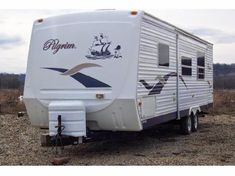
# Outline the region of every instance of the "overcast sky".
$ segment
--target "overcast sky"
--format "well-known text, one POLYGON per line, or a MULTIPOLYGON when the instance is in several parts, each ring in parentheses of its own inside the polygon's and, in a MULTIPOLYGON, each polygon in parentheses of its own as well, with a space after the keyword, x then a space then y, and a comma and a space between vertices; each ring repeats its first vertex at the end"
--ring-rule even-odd
MULTIPOLYGON (((192 33, 213 43, 214 45, 214 63, 235 63, 235 10, 145 10, 148 12, 160 18, 192 33)), ((17 73, 25 73, 26 69, 27 58, 30 38, 32 28, 32 24, 35 19, 47 17, 61 14, 74 13, 82 10, 0 10, 0 72, 17 73)))

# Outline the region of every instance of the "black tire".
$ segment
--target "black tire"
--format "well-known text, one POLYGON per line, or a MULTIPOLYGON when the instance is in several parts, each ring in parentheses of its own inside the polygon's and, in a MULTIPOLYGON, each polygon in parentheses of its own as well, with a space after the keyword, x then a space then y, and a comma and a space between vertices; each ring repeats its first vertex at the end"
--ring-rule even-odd
POLYGON ((184 116, 186 117, 182 117, 180 121, 181 123, 180 122, 181 130, 182 134, 187 135, 189 135, 192 131, 192 121, 190 116, 184 116))
POLYGON ((198 128, 199 122, 198 124, 199 120, 198 117, 198 113, 196 112, 195 116, 193 113, 191 114, 192 128, 192 132, 196 132, 198 128))

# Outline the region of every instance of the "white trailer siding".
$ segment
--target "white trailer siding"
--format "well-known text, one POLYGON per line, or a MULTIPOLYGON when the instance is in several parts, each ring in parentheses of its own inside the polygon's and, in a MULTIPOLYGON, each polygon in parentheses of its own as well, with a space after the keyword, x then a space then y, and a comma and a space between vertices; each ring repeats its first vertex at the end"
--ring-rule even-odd
POLYGON ((208 96, 207 94, 208 100, 208 104, 214 103, 213 102, 213 46, 210 44, 209 43, 207 50, 206 56, 207 64, 205 69, 206 75, 205 75, 209 85, 208 96))
MULTIPOLYGON (((192 75, 190 76, 183 76, 187 86, 187 88, 181 83, 183 82, 179 82, 179 109, 180 111, 189 109, 190 107, 197 106, 201 106, 207 104, 208 92, 208 84, 206 76, 205 75, 205 79, 201 79, 201 80, 197 78, 197 52, 201 52, 206 54, 207 50, 207 45, 194 40, 188 37, 180 35, 179 40, 179 57, 180 55, 179 62, 179 75, 182 75, 182 70, 181 59, 183 55, 192 59, 192 75)), ((208 61, 206 56, 205 65, 209 62, 208 61)), ((206 75, 207 75, 206 69, 205 71, 206 75)))
POLYGON ((152 16, 144 13, 142 18, 140 38, 139 57, 138 73, 137 94, 137 100, 142 103, 142 107, 139 107, 139 114, 142 120, 143 124, 148 120, 155 118, 161 118, 159 123, 177 118, 177 112, 178 110, 181 117, 189 113, 190 108, 195 107, 201 107, 209 104, 213 102, 212 94, 213 90, 212 83, 213 85, 213 63, 212 44, 200 39, 197 37, 187 33, 178 28, 152 16), (159 61, 158 44, 161 43, 169 45, 169 67, 159 66, 159 61), (167 81, 165 80, 162 90, 158 93, 153 95, 149 95, 149 90, 142 84, 141 80, 145 80, 150 85, 155 85, 160 82, 163 77, 168 74, 172 74, 167 81), (198 74, 197 57, 197 52, 205 53, 205 79, 198 79, 197 74, 198 74), (181 62, 182 56, 189 58, 191 58, 191 63, 192 73, 190 76, 186 75, 182 75, 182 67, 181 62), (151 101, 155 100, 155 109, 151 111, 155 113, 145 115, 145 111, 149 112, 151 107, 151 101), (178 88, 179 93, 177 101, 177 81, 176 77, 177 69, 177 58, 178 60, 178 73, 179 75, 178 88), (177 102, 179 108, 177 110, 177 102), (178 40, 176 39, 178 34, 178 40))
MULTIPOLYGON (((151 17, 146 14, 143 14, 141 25, 140 41, 139 56, 138 77, 138 81, 145 80, 149 85, 153 85, 157 83, 161 77, 168 74, 176 71, 176 35, 174 31, 171 27, 165 25, 161 22, 151 17), (169 58, 170 62, 169 67, 164 67, 158 66, 158 44, 160 43, 169 45, 169 58)), ((167 86, 162 89, 161 94, 155 95, 151 95, 156 101, 155 105, 156 105, 153 116, 142 116, 142 119, 145 120, 153 117, 176 112, 176 77, 170 77, 167 82, 167 86)), ((140 99, 147 97, 149 97, 149 90, 144 87, 139 81, 137 84, 137 98, 140 99)))

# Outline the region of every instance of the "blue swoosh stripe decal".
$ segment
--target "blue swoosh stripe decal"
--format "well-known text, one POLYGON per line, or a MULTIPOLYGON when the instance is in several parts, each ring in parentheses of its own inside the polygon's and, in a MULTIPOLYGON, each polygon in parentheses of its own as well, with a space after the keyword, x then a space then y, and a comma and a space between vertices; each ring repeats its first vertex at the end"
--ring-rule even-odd
MULTIPOLYGON (((71 75, 71 77, 82 84, 86 87, 90 87, 88 88, 95 87, 111 87, 111 86, 100 81, 96 79, 86 75, 78 72, 79 73, 77 73, 73 75, 71 75)), ((63 73, 67 71, 69 69, 59 68, 52 68, 46 67, 43 69, 47 69, 57 71, 63 73)))
MULTIPOLYGON (((170 76, 171 77, 176 77, 177 75, 177 73, 175 72, 171 72, 171 73, 164 75, 163 78, 166 83, 163 83, 159 81, 160 82, 153 84, 155 85, 150 85, 144 80, 139 80, 140 84, 141 82, 143 86, 148 90, 150 90, 148 94, 149 95, 160 94, 162 90, 167 82, 170 76)), ((187 88, 187 86, 182 76, 180 74, 179 76, 180 80, 181 80, 186 88, 187 88)))

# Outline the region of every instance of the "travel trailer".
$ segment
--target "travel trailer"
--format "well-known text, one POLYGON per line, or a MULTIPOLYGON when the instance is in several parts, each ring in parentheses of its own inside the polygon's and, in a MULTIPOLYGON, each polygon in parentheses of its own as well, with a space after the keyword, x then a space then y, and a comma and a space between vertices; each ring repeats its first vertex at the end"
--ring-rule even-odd
POLYGON ((24 92, 24 100, 32 126, 49 129, 50 136, 55 136, 58 132, 58 125, 64 128, 60 132, 64 135, 82 138, 87 136, 88 131, 139 131, 153 127, 159 124, 175 120, 180 122, 183 133, 188 134, 198 129, 198 116, 210 106, 213 102, 213 45, 202 39, 160 19, 142 11, 97 10, 99 11, 77 13, 36 20, 33 26, 28 58, 26 78, 24 92))

